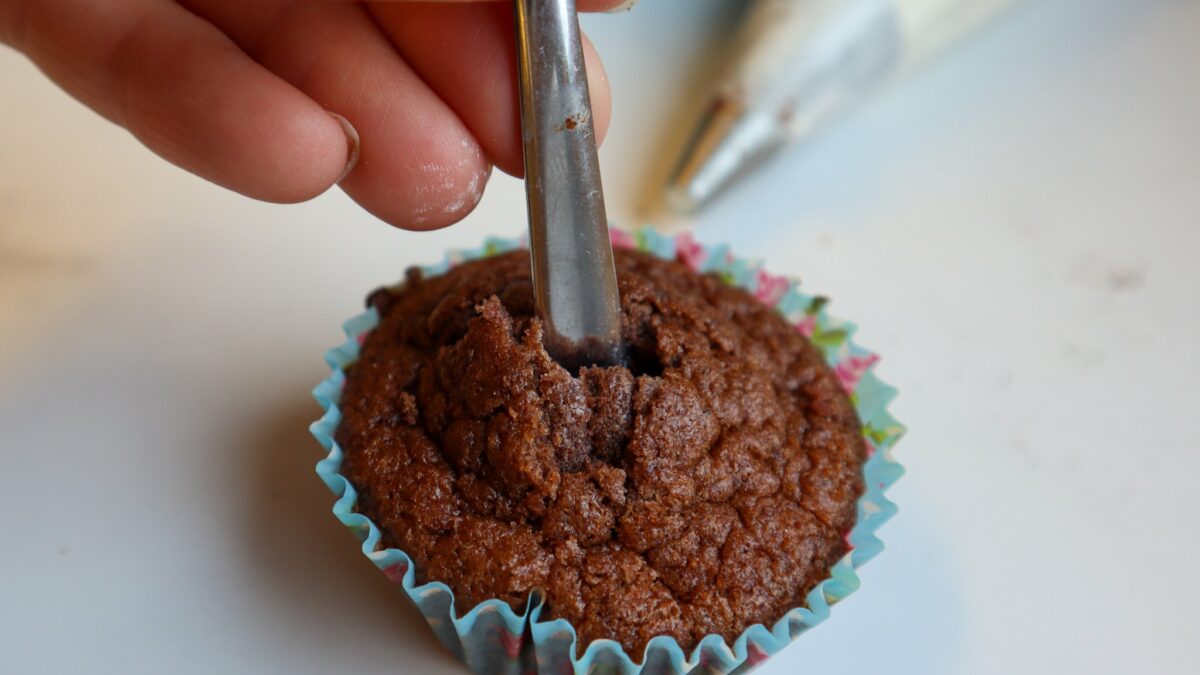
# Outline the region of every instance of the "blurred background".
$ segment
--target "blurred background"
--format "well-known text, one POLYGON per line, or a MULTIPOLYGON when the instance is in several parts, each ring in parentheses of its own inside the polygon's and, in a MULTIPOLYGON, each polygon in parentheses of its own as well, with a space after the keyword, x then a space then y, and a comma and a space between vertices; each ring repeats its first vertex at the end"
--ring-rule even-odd
MULTIPOLYGON (((901 512, 881 533, 889 549, 863 570, 864 585, 823 624, 761 669, 761 673, 1200 673, 1193 618, 1200 592, 1191 563, 1200 553, 1194 500, 1200 466, 1195 428, 1200 362, 1192 353, 1200 321, 1200 3, 1193 0, 1030 0, 938 60, 781 156, 695 217, 671 224, 804 279, 806 290, 832 297, 832 313, 859 323, 858 341, 885 356, 878 373, 902 391, 892 410, 911 430, 896 452, 910 472, 891 493, 901 512)), ((424 234, 396 231, 376 221, 336 191, 299 207, 258 204, 200 181, 152 156, 127 135, 65 96, 16 53, 0 47, 0 454, 7 476, 0 501, 0 672, 178 673, 459 673, 328 511, 333 501, 311 470, 321 452, 306 430, 319 411, 307 393, 325 374, 321 352, 340 341, 340 322, 360 310, 365 292, 454 247, 524 230, 522 183, 496 174, 478 210, 453 229, 424 234)), ((614 122, 601 154, 610 218, 634 227, 652 216, 644 207, 682 143, 737 7, 721 0, 644 0, 629 14, 586 17, 583 24, 604 57, 614 90, 614 122)))

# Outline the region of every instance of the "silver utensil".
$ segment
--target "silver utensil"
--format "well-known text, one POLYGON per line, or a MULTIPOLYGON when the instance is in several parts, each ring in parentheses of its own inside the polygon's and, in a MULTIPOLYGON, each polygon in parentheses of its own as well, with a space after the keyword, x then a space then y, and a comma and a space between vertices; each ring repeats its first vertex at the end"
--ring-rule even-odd
POLYGON ((623 362, 618 289, 604 203, 591 107, 575 0, 515 0, 520 101, 533 285, 537 312, 543 323, 547 351, 561 364, 573 371, 588 365, 611 365, 623 362))

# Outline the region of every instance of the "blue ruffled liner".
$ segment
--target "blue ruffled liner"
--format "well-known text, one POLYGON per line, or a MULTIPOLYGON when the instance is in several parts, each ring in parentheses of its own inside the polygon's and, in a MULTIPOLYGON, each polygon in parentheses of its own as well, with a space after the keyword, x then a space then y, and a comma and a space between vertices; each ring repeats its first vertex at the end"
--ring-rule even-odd
MULTIPOLYGON (((523 613, 518 613, 502 600, 487 600, 458 617, 451 589, 438 581, 417 586, 412 561, 401 549, 379 549, 380 529, 365 516, 355 512, 356 490, 340 473, 343 452, 333 438, 341 417, 338 404, 345 378, 345 369, 357 359, 360 344, 380 320, 374 308, 344 323, 348 341, 324 355, 333 373, 312 391, 325 414, 309 428, 328 453, 315 469, 337 499, 332 512, 359 538, 364 555, 401 588, 426 619, 439 640, 473 672, 493 674, 573 674, 656 675, 745 673, 788 645, 802 633, 829 617, 831 607, 860 587, 856 569, 884 549, 875 531, 898 511, 883 494, 904 473, 890 451, 905 429, 885 410, 897 391, 877 379, 872 370, 877 357, 851 342, 854 326, 827 316, 824 298, 801 294, 797 282, 765 273, 758 262, 734 258, 725 247, 703 248, 686 234, 671 238, 648 229, 630 233, 613 230, 614 244, 671 259, 678 258, 698 271, 715 273, 772 305, 816 343, 852 395, 872 454, 864 466, 866 491, 859 501, 857 523, 848 536, 852 550, 830 570, 830 576, 807 595, 806 605, 789 611, 770 628, 758 624, 746 629, 730 646, 720 635, 709 635, 687 655, 672 637, 658 636, 649 642, 639 664, 615 640, 595 640, 577 657, 575 629, 564 619, 541 621, 543 605, 539 591, 532 592, 523 613)), ((480 250, 450 252, 442 263, 422 269, 427 276, 440 274, 458 263, 523 247, 521 240, 488 239, 480 250)))

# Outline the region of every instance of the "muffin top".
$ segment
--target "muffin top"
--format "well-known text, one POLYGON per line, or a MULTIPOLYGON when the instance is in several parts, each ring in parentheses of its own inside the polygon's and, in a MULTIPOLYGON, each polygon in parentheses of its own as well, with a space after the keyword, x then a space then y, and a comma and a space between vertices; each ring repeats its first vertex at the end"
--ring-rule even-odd
POLYGON ((336 438, 346 454, 342 471, 359 493, 357 509, 380 526, 383 546, 401 548, 414 560, 418 582, 441 581, 453 589, 460 614, 486 599, 500 598, 520 611, 533 588, 545 591, 545 618, 567 618, 576 629, 581 649, 594 639, 614 639, 636 657, 654 635, 673 636, 686 651, 712 632, 732 641, 751 624, 771 625, 790 609, 804 604, 806 595, 848 550, 845 538, 854 522, 866 451, 856 411, 817 349, 792 325, 746 292, 672 262, 621 249, 616 256, 628 366, 567 371, 546 354, 533 305, 528 254, 520 251, 467 263, 430 279, 411 269, 402 287, 377 291, 369 300, 382 318, 347 373, 336 438))

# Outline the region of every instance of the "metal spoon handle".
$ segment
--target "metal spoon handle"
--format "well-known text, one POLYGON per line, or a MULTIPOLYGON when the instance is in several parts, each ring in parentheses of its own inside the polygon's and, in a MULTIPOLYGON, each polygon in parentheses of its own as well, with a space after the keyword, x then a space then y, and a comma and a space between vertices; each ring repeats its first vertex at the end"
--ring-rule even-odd
POLYGON ((619 297, 605 209, 582 45, 574 0, 515 0, 520 100, 533 283, 537 311, 543 322, 547 349, 560 363, 571 368, 593 364, 613 364, 621 361, 619 297))

